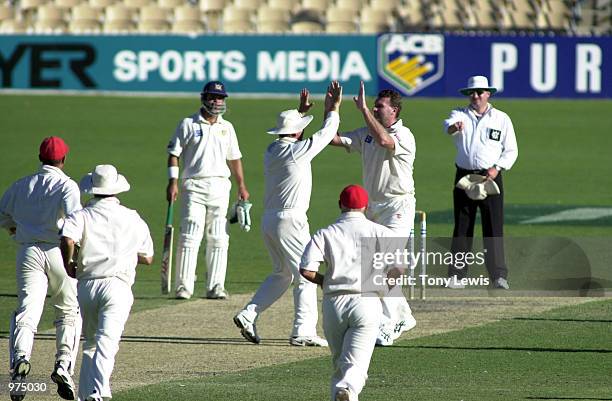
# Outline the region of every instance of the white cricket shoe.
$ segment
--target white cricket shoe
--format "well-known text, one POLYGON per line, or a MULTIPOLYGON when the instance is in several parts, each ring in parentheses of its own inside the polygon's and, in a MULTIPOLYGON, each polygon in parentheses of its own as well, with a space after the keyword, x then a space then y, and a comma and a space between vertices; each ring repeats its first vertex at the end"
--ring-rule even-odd
POLYGON ((402 333, 408 331, 412 329, 416 326, 416 322, 415 318, 410 314, 406 319, 403 319, 397 322, 391 335, 392 340, 395 340, 400 337, 402 333))
POLYGON ((465 286, 456 275, 450 277, 449 276, 450 280, 445 286, 446 288, 455 289, 463 289, 466 287, 465 286))
POLYGON ((493 287, 496 289, 502 289, 509 290, 510 288, 508 283, 506 279, 502 277, 498 277, 494 282, 493 287))
POLYGON ((260 337, 257 334, 255 323, 250 321, 245 315, 242 310, 241 312, 234 316, 233 320, 236 326, 241 330, 241 334, 246 340, 255 344, 259 344, 261 341, 260 337))
POLYGON ((351 391, 347 388, 344 388, 337 391, 335 397, 335 401, 350 401, 353 399, 351 395, 351 391))
POLYGON ((379 332, 376 341, 375 345, 378 346, 392 346, 394 341, 393 334, 388 328, 383 325, 382 324, 379 328, 379 332))
POLYGON ((290 345, 297 346, 305 346, 324 347, 328 347, 328 341, 318 336, 292 336, 289 340, 290 345))
MULTIPOLYGON (((31 369, 31 363, 23 357, 18 358, 14 364, 12 373, 11 378, 11 383, 24 383, 31 369)), ((17 390, 10 391, 10 395, 11 401, 20 401, 24 399, 26 394, 26 390, 20 386, 17 390)))
POLYGON ((61 362, 57 361, 55 365, 55 368, 51 376, 52 381, 58 385, 57 392, 60 397, 66 400, 75 400, 75 385, 73 380, 67 369, 65 369, 61 362))
POLYGON ((192 294, 183 287, 182 286, 176 289, 175 298, 177 299, 186 300, 191 298, 192 294))
POLYGON ((219 299, 224 300, 228 298, 228 294, 226 290, 219 284, 217 284, 209 291, 207 291, 206 298, 209 299, 219 299))

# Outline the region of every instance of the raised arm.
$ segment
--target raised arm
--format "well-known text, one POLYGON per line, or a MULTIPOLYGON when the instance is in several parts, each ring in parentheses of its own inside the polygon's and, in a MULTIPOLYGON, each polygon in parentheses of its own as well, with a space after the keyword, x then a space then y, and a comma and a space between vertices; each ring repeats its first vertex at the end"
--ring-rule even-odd
POLYGON ((395 142, 391 136, 387 132, 385 128, 376 119, 367 105, 365 97, 365 91, 364 82, 361 80, 360 87, 358 96, 353 98, 357 108, 362 114, 370 133, 374 139, 379 145, 391 150, 395 148, 395 142))

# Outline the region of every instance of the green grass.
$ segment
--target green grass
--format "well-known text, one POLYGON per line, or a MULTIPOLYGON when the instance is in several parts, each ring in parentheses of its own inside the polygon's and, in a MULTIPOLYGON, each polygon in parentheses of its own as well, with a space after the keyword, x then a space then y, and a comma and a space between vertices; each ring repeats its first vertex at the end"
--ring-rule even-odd
MULTIPOLYGON (((399 343, 395 348, 375 350, 369 381, 361 397, 365 400, 507 400, 530 399, 610 399, 611 345, 610 338, 612 302, 607 301, 556 310, 545 314, 399 343)), ((77 181, 96 164, 114 163, 132 184, 132 191, 120 196, 123 203, 137 210, 149 224, 159 257, 165 215, 166 145, 179 119, 197 110, 198 100, 194 93, 193 99, 80 96, 37 96, 5 95, 0 97, 2 145, 0 191, 37 168, 37 148, 43 136, 61 135, 71 146, 65 171, 77 181)), ((612 144, 612 101, 500 100, 494 104, 511 115, 519 143, 519 158, 514 168, 504 176, 507 210, 532 216, 579 206, 610 206, 612 202, 612 167, 609 154, 612 144)), ((218 400, 326 400, 331 369, 329 357, 295 363, 149 386, 115 394, 116 401, 161 399, 218 400)), ((274 125, 277 112, 296 106, 298 101, 230 98, 227 118, 234 123, 239 137, 247 183, 254 203, 254 228, 247 234, 232 226, 227 287, 232 294, 254 291, 271 269, 259 232, 263 192, 263 150, 273 138, 264 131, 274 125)), ((414 132, 418 148, 415 169, 418 208, 430 213, 429 236, 449 236, 452 229, 452 190, 454 150, 451 140, 442 133, 442 122, 452 108, 462 104, 458 99, 408 99, 404 101, 403 120, 414 132)), ((313 190, 309 215, 311 230, 330 223, 337 215, 336 203, 339 190, 347 184, 361 182, 360 158, 338 149, 327 149, 313 162, 313 190)), ((611 237, 612 227, 609 221, 540 225, 522 225, 519 218, 509 218, 506 227, 507 236, 586 236, 611 237)), ((16 307, 14 265, 16 246, 0 233, 0 332, 8 330, 8 315, 16 307)), ((160 295, 158 262, 152 267, 138 267, 133 311, 155 308, 176 302, 160 295)), ((353 129, 364 124, 348 97, 341 111, 341 130, 353 129)), ((321 123, 321 100, 314 109, 316 119, 306 131, 310 135, 321 123)), ((46 307, 39 329, 52 328, 52 311, 46 307)), ((205 274, 201 259, 196 289, 201 295, 205 274)))
MULTIPOLYGON (((375 349, 369 372, 369 379, 360 399, 373 401, 400 400, 436 401, 441 400, 468 400, 472 401, 542 399, 584 399, 599 400, 610 399, 612 388, 609 377, 612 366, 612 300, 607 300, 556 309, 545 313, 502 321, 473 328, 401 342, 392 347, 375 349)), ((331 358, 324 357, 265 368, 254 369, 153 385, 113 394, 116 401, 138 401, 152 399, 187 399, 196 401, 219 400, 326 400, 331 370, 331 358)))
MULTIPOLYGON (((65 171, 77 181, 97 164, 114 163, 132 184, 132 190, 120 196, 123 203, 137 210, 149 224, 159 257, 165 215, 166 145, 179 120, 197 110, 198 100, 195 94, 193 99, 84 96, 39 96, 5 95, 0 97, 2 145, 0 191, 4 191, 13 181, 36 170, 38 146, 43 136, 61 135, 71 147, 65 171)), ((609 155, 612 143, 609 130, 612 126, 611 101, 500 100, 494 103, 512 117, 517 134, 520 154, 515 167, 505 175, 506 201, 508 208, 534 205, 609 206, 612 202, 612 168, 609 155)), ((277 112, 298 105, 296 100, 268 99, 230 99, 227 117, 236 127, 243 156, 247 184, 252 195, 254 226, 249 234, 232 225, 227 285, 231 293, 253 292, 271 268, 259 231, 263 192, 263 151, 273 138, 264 131, 274 125, 277 112)), ((453 163, 455 151, 451 140, 442 133, 442 122, 452 108, 462 104, 459 99, 406 99, 401 116, 415 134, 418 148, 415 169, 418 208, 428 211, 434 218, 428 229, 430 236, 449 236, 452 230, 452 202, 450 193, 454 172, 453 163)), ((329 224, 337 215, 337 197, 341 188, 349 183, 361 182, 360 158, 338 149, 327 149, 313 162, 313 190, 309 215, 311 230, 329 224)), ((506 225, 506 235, 529 236, 611 236, 612 226, 592 223, 559 225, 523 225, 512 223, 506 225)), ((0 330, 6 330, 9 313, 15 304, 14 262, 16 246, 0 233, 0 292, 3 300, 0 304, 0 330)), ((168 302, 160 296, 157 261, 153 268, 139 267, 137 281, 134 288, 136 297, 135 310, 156 307, 168 302)), ((363 125, 363 120, 348 97, 341 109, 341 130, 348 130, 363 125)), ((322 100, 314 107, 315 120, 307 130, 307 136, 322 124, 322 100)), ((205 272, 201 259, 196 290, 201 291, 205 272)), ((48 328, 52 319, 46 311, 40 328, 48 328)))

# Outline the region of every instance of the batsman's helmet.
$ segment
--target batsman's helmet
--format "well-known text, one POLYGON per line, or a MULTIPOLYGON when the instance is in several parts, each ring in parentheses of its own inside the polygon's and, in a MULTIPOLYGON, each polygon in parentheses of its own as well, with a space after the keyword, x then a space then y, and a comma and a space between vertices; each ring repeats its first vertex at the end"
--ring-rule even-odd
POLYGON ((212 94, 219 95, 224 97, 228 97, 228 95, 225 89, 225 85, 220 81, 211 81, 207 83, 206 83, 201 92, 201 96, 205 96, 207 94, 212 94))

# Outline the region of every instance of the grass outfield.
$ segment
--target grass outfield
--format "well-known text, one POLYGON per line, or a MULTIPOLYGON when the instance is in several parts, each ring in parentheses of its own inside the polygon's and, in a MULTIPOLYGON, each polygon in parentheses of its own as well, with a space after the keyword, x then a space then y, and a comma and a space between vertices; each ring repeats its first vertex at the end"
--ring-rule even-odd
MULTIPOLYGON (((371 364, 369 380, 359 399, 372 401, 411 400, 429 401, 452 400, 513 401, 526 399, 547 400, 609 400, 612 393, 610 374, 612 367, 612 339, 609 334, 612 327, 612 300, 556 309, 545 313, 501 321, 478 327, 400 342, 390 348, 376 348, 371 364)), ((270 367, 204 376, 196 379, 173 381, 116 393, 114 399, 124 401, 143 401, 153 399, 213 401, 220 400, 290 400, 301 401, 322 400, 327 399, 331 364, 328 356, 270 367)))
MULTIPOLYGON (((198 108, 198 99, 195 93, 193 99, 4 95, 0 97, 2 145, 0 192, 15 180, 36 170, 38 144, 44 136, 59 135, 66 139, 71 148, 65 171, 77 181, 96 164, 113 163, 132 183, 132 191, 119 196, 124 204, 138 210, 150 226, 159 257, 165 219, 166 145, 178 121, 198 108)), ((533 217, 573 207, 609 207, 612 203, 612 169, 610 160, 612 117, 612 101, 500 100, 494 104, 509 114, 514 122, 519 148, 519 158, 514 168, 504 176, 506 193, 506 212, 533 217)), ((547 388, 537 375, 520 363, 530 364, 526 352, 514 353, 502 350, 487 350, 486 355, 495 355, 490 364, 509 357, 516 366, 503 371, 486 369, 489 374, 473 371, 479 352, 457 349, 414 348, 412 340, 402 357, 375 358, 373 372, 385 372, 384 381, 398 384, 392 390, 402 394, 415 387, 411 376, 425 387, 416 386, 418 399, 515 399, 528 397, 527 392, 508 395, 508 388, 526 383, 547 388), (487 383, 473 393, 450 392, 448 383, 474 383, 481 380, 487 383), (447 389, 436 398, 436 387, 447 389), (491 388, 500 389, 494 393, 486 393, 491 388), (457 360, 457 369, 450 363, 457 360)), ((227 284, 230 293, 253 292, 270 270, 269 260, 259 234, 263 189, 262 163, 264 149, 273 138, 265 133, 281 110, 297 106, 297 100, 230 99, 227 117, 236 127, 242 152, 247 184, 252 196, 255 227, 247 234, 232 226, 227 284)), ((403 119, 415 134, 417 145, 415 172, 417 208, 426 210, 430 216, 429 236, 449 236, 452 230, 451 219, 454 148, 451 140, 443 135, 441 125, 451 108, 461 104, 461 99, 409 99, 404 102, 403 119)), ((309 216, 311 231, 333 221, 337 215, 337 196, 343 185, 361 182, 360 158, 335 148, 325 150, 313 163, 313 191, 309 216)), ((327 383, 327 361, 320 361, 204 379, 206 394, 242 394, 230 390, 230 384, 256 382, 261 386, 248 386, 251 399, 261 399, 263 394, 281 398, 296 385, 308 390, 308 380, 287 381, 287 386, 276 391, 280 373, 285 369, 295 369, 296 376, 317 374, 312 394, 326 395, 321 383, 327 383)), ((506 235, 534 237, 551 236, 612 236, 612 219, 608 218, 552 224, 520 224, 520 218, 507 220, 506 235)), ((610 370, 609 354, 598 354, 586 361, 574 359, 584 357, 584 353, 538 353, 533 357, 534 365, 562 378, 572 378, 586 363, 610 370)), ((16 246, 0 234, 0 332, 7 333, 9 312, 15 308, 14 262, 16 246)), ((134 310, 151 309, 178 302, 160 296, 159 267, 157 262, 153 268, 139 268, 134 290, 136 298, 134 310)), ((363 126, 363 121, 348 97, 341 109, 341 131, 363 126)), ((388 393, 377 373, 373 373, 363 399, 404 399, 388 393)), ((308 136, 321 124, 322 101, 318 101, 313 111, 316 118, 306 132, 308 136)), ((584 325, 570 323, 568 337, 580 341, 584 325)), ((535 340, 548 341, 547 334, 557 326, 538 328, 535 340)), ((52 328, 52 315, 47 307, 39 329, 52 328)), ((202 293, 205 274, 201 260, 196 291, 202 293)), ((529 329, 535 327, 523 321, 499 322, 529 329)), ((551 386, 550 391, 529 393, 537 397, 558 395, 551 386)), ((141 395, 117 394, 116 400, 138 399, 141 395)), ((591 393, 584 385, 585 394, 603 396, 596 385, 591 393)), ((563 394, 573 396, 568 383, 563 394)), ((497 325, 485 328, 495 332, 497 325)), ((587 366, 586 371, 600 377, 587 366)), ((233 399, 250 399, 238 395, 233 399)))

